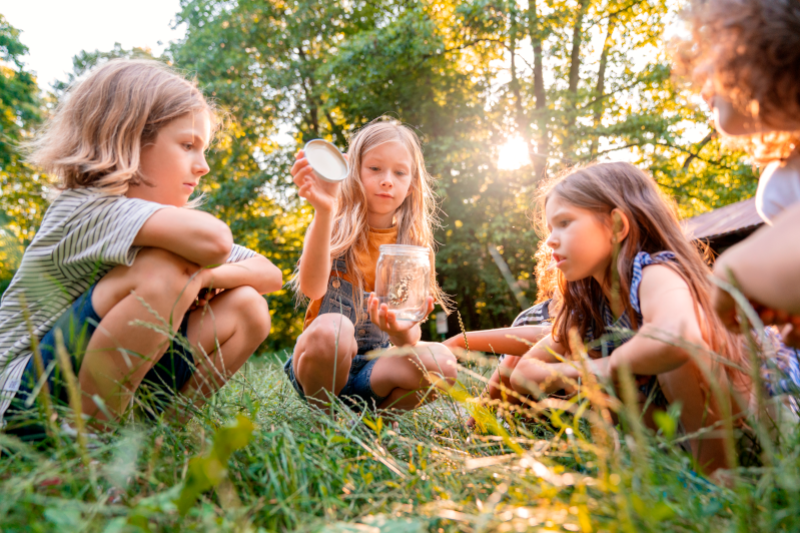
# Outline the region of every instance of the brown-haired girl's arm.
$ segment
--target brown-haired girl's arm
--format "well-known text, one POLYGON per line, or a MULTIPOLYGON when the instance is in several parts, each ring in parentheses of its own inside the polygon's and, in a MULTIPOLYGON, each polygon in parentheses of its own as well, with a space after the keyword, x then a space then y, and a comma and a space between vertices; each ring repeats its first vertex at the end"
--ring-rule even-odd
POLYGON ((675 370, 691 359, 690 351, 696 346, 697 354, 706 349, 696 311, 697 305, 686 281, 674 270, 668 266, 657 264, 644 268, 639 293, 639 297, 643 319, 643 324, 631 339, 613 352, 608 359, 607 373, 613 376, 623 367, 627 367, 631 373, 642 375, 655 375, 675 370))
MULTIPOLYGON (((534 344, 550 333, 551 327, 545 325, 523 326, 466 332, 470 350, 499 354, 507 354, 517 356, 521 356, 528 352, 534 344)), ((458 348, 465 349, 465 343, 464 334, 458 334, 442 342, 449 348, 458 348)))
POLYGON ((164 208, 153 213, 142 226, 133 241, 134 246, 148 247, 164 249, 200 266, 218 265, 224 263, 229 257, 233 243, 231 230, 225 223, 205 212, 187 208, 164 208))
MULTIPOLYGON (((728 282, 731 273, 744 295, 753 301, 775 311, 790 315, 800 315, 800 204, 791 207, 775 218, 772 226, 764 226, 747 239, 729 249, 717 259, 714 270, 715 275, 728 282)), ((711 295, 715 309, 727 327, 738 332, 738 323, 734 301, 727 292, 715 286, 711 295)))
POLYGON ((536 396, 553 392, 558 390, 572 388, 567 380, 577 379, 578 371, 571 363, 561 363, 559 357, 563 358, 567 352, 567 347, 553 339, 552 334, 548 334, 526 353, 517 364, 510 378, 512 388, 519 394, 536 396))

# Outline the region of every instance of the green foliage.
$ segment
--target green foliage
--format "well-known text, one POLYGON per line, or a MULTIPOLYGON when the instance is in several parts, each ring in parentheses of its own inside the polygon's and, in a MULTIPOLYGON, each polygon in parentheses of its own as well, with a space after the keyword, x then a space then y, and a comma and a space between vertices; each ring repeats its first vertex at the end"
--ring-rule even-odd
MULTIPOLYGON (((279 266, 288 281, 302 249, 304 231, 314 213, 297 196, 288 174, 295 150, 310 138, 327 138, 346 151, 348 136, 375 117, 388 114, 414 127, 423 140, 428 169, 437 180, 442 215, 437 262, 440 284, 455 298, 467 329, 507 326, 521 308, 519 302, 536 300, 533 253, 539 241, 530 221, 537 184, 547 174, 597 159, 623 158, 651 171, 665 192, 675 198, 683 215, 691 216, 753 195, 756 183, 752 169, 742 153, 725 149, 709 126, 706 108, 671 72, 663 38, 666 22, 674 19, 676 6, 665 0, 632 3, 621 0, 529 0, 411 0, 283 0, 224 2, 213 0, 183 0, 176 22, 187 26, 187 35, 160 58, 196 79, 204 91, 220 108, 226 120, 209 154, 211 172, 200 184, 205 197, 204 208, 229 223, 238 242, 259 251, 279 266), (516 170, 502 170, 496 165, 500 146, 513 136, 521 136, 532 163, 516 170), (506 264, 517 287, 517 295, 502 275, 498 264, 506 264)), ((289 289, 269 296, 274 326, 267 342, 271 348, 290 346, 301 330, 302 313, 289 289)), ((149 57, 149 50, 116 47, 108 52, 83 52, 74 59, 74 72, 55 88, 56 94, 92 66, 113 57, 149 57)), ((22 173, 20 198, 41 178, 22 173)), ((11 210, 10 221, 37 220, 11 210)), ((450 331, 458 330, 455 317, 450 317, 450 331)), ((16 205, 11 195, 5 205, 16 205)))
MULTIPOLYGON (((84 468, 77 444, 64 434, 59 448, 38 450, 0 433, 0 521, 7 532, 84 531, 88 532, 225 531, 504 531, 544 530, 565 531, 744 531, 755 532, 796 531, 800 528, 799 465, 800 436, 795 426, 784 432, 773 466, 741 471, 736 489, 718 487, 692 472, 690 458, 667 439, 646 431, 638 449, 615 427, 608 448, 596 445, 585 397, 574 402, 573 414, 561 407, 541 412, 538 424, 523 424, 512 418, 503 422, 509 443, 493 435, 465 430, 465 413, 451 400, 443 400, 415 412, 392 417, 399 427, 389 426, 384 412, 362 417, 339 405, 333 416, 309 409, 284 378, 280 366, 257 358, 185 426, 161 421, 146 427, 130 423, 89 450, 92 461, 84 468), (228 476, 215 489, 202 492, 184 516, 175 503, 190 482, 194 456, 209 457, 217 453, 221 434, 240 415, 256 423, 248 444, 233 453, 228 450, 218 454, 228 476), (608 470, 602 470, 601 456, 608 460, 608 470)), ((460 374, 465 394, 478 395, 481 384, 460 374)), ((243 444, 248 433, 244 423, 230 443, 243 444)))
MULTIPOLYGON (((533 194, 548 165, 551 171, 620 153, 651 171, 665 190, 673 195, 688 216, 752 195, 756 181, 740 153, 724 154, 715 138, 692 143, 691 139, 708 133, 707 116, 682 86, 672 79, 662 40, 664 21, 675 14, 666 2, 637 3, 584 1, 530 2, 528 6, 497 0, 403 2, 392 0, 318 3, 309 0, 221 3, 210 0, 188 0, 178 17, 189 29, 185 40, 169 49, 170 62, 195 74, 203 87, 229 115, 229 125, 214 148, 211 177, 205 181, 209 209, 231 223, 238 239, 255 244, 289 276, 302 247, 302 232, 312 213, 301 207, 287 177, 292 152, 310 138, 325 137, 345 149, 347 136, 374 118, 389 113, 415 128, 424 142, 427 168, 437 178, 444 218, 436 264, 442 286, 456 298, 468 329, 506 326, 520 309, 489 250, 497 249, 528 301, 536 299, 533 253, 538 241, 530 221, 533 194), (512 171, 497 170, 498 147, 515 132, 525 138, 533 165, 512 171), (291 134, 297 144, 278 144, 274 139, 291 134)), ((300 313, 293 309, 292 295, 284 292, 271 297, 274 320, 272 346, 286 345, 299 331, 300 313)))
POLYGON ((29 139, 34 129, 41 121, 44 112, 44 103, 40 97, 34 74, 25 70, 23 60, 28 50, 19 39, 19 30, 10 25, 4 17, 0 14, 0 289, 4 290, 18 265, 21 252, 32 238, 46 207, 45 197, 49 186, 49 180, 37 172, 24 161, 20 145, 29 139))
POLYGON ((233 452, 247 446, 251 438, 254 428, 253 423, 247 418, 241 415, 236 418, 236 424, 220 428, 215 434, 213 447, 208 453, 194 458, 189 461, 187 476, 185 483, 177 500, 177 508, 181 515, 185 516, 201 494, 206 491, 217 486, 227 478, 227 465, 233 452))

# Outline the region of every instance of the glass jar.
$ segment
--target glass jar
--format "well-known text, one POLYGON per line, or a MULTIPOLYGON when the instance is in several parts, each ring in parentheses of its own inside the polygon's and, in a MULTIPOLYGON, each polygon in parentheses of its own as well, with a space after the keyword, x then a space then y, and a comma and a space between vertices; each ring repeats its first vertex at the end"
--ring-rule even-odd
POLYGON ((387 304, 390 310, 394 311, 398 320, 421 321, 427 314, 427 304, 431 271, 430 251, 425 246, 395 245, 380 245, 380 255, 376 269, 375 292, 381 304, 387 304))

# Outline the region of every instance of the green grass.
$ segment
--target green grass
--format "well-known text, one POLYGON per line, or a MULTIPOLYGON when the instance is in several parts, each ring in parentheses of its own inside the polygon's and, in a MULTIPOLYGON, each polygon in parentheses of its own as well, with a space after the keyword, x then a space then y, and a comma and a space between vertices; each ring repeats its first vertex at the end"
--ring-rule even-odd
MULTIPOLYGON (((7 455, 0 460, 0 523, 3 531, 271 531, 275 530, 376 532, 453 531, 800 531, 800 435, 784 434, 776 449, 773 466, 741 471, 735 488, 720 488, 693 474, 691 460, 661 435, 654 435, 622 417, 622 426, 634 428, 635 438, 618 427, 604 429, 586 413, 576 418, 558 408, 542 411, 537 422, 506 424, 507 436, 473 434, 465 428, 466 411, 453 399, 444 399, 398 418, 397 428, 372 414, 363 419, 342 406, 331 417, 310 409, 292 390, 273 354, 255 358, 185 427, 161 423, 154 426, 129 422, 98 448, 89 450, 88 468, 75 442, 63 436, 60 446, 38 452, 0 433, 0 445, 7 455), (185 485, 191 457, 214 457, 213 442, 233 445, 220 436, 220 427, 230 424, 241 414, 256 423, 250 442, 230 457, 226 479, 200 496, 183 517, 175 504, 185 485)), ((475 396, 482 385, 466 371, 459 374, 465 390, 475 396)), ((586 399, 554 407, 578 408, 586 399)))

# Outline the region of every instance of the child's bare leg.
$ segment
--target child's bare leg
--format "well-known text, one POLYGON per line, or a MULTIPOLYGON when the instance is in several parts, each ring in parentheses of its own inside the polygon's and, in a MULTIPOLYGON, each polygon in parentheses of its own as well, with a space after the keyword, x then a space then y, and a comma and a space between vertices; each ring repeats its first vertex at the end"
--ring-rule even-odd
POLYGON ((156 249, 145 249, 140 251, 133 265, 116 267, 98 282, 92 295, 92 305, 102 319, 88 344, 78 377, 84 395, 82 405, 83 412, 102 421, 105 417, 91 397, 96 394, 101 398, 112 416, 117 417, 129 406, 133 394, 146 374, 163 354, 167 346, 167 337, 155 330, 131 324, 135 321, 156 325, 160 330, 163 326, 160 320, 172 320, 173 331, 178 328, 184 315, 201 288, 197 277, 193 278, 199 267, 167 251, 156 249), (151 310, 147 309, 140 299, 147 303, 151 310), (126 356, 122 355, 119 350, 125 350, 126 356))
POLYGON ((445 381, 436 386, 441 387, 454 385, 457 375, 457 360, 447 347, 438 343, 419 343, 414 349, 415 355, 392 356, 393 348, 377 360, 370 376, 370 386, 377 396, 387 396, 379 407, 385 409, 412 410, 422 403, 436 399, 436 394, 430 388, 431 382, 427 375, 432 374, 445 381))
MULTIPOLYGON (((720 419, 720 412, 716 399, 711 391, 705 393, 701 387, 702 379, 700 371, 693 362, 688 362, 677 369, 667 373, 658 375, 658 379, 665 396, 670 403, 678 401, 681 403, 681 421, 687 434, 691 434, 711 425, 715 425, 720 419), (709 393, 713 397, 706 401, 709 393)), ((709 475, 721 468, 727 468, 729 464, 725 456, 724 439, 716 435, 692 439, 690 443, 693 454, 703 471, 709 475)), ((728 394, 726 386, 728 381, 723 377, 718 381, 724 393, 728 394)), ((712 432, 718 435, 724 430, 717 425, 712 432)))
POLYGON ((358 350, 353 323, 346 317, 336 313, 329 313, 318 316, 300 336, 296 344, 293 357, 293 369, 295 377, 302 388, 309 402, 321 408, 326 408, 331 396, 338 396, 347 383, 352 360, 358 350))
MULTIPOLYGON (((207 307, 195 310, 190 314, 187 335, 189 342, 195 350, 195 362, 196 370, 191 378, 181 389, 181 394, 189 399, 194 407, 200 407, 210 395, 219 389, 235 374, 266 338, 270 329, 270 316, 266 299, 251 287, 244 286, 226 291, 212 299, 207 307)), ((191 418, 191 411, 184 411, 177 417, 184 422, 191 418)))

